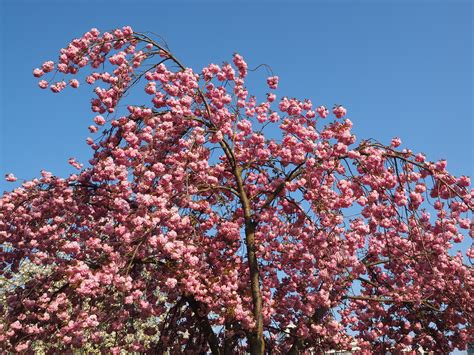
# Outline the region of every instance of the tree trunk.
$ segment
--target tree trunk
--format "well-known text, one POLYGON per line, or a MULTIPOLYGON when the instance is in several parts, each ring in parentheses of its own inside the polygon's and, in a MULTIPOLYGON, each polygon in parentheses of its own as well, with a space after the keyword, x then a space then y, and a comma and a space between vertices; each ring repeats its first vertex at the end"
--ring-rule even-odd
POLYGON ((253 355, 260 355, 264 354, 265 346, 263 336, 263 305, 259 281, 259 274, 258 263, 255 251, 255 223, 251 221, 247 221, 245 229, 247 250, 251 284, 251 289, 253 304, 253 312, 256 324, 255 329, 251 332, 249 337, 250 353, 253 355))
POLYGON ((250 278, 253 307, 253 314, 255 322, 255 328, 250 332, 248 338, 251 355, 263 355, 265 350, 265 345, 263 335, 263 318, 262 309, 263 311, 262 298, 259 280, 260 279, 259 272, 258 262, 256 254, 255 241, 255 231, 257 224, 253 221, 253 217, 251 211, 251 205, 245 190, 241 175, 242 171, 240 167, 236 166, 234 168, 234 173, 242 206, 244 211, 246 244, 250 278))

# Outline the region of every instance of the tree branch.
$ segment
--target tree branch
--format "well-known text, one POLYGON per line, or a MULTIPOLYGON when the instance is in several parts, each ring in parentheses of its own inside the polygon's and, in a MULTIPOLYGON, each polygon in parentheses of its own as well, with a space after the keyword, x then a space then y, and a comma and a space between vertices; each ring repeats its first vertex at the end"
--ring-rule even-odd
POLYGON ((207 317, 200 314, 199 311, 200 303, 190 296, 187 296, 183 298, 190 306, 192 310, 198 319, 199 321, 199 326, 207 338, 208 343, 212 354, 214 355, 218 355, 221 353, 219 347, 219 342, 217 337, 214 332, 210 323, 207 317))

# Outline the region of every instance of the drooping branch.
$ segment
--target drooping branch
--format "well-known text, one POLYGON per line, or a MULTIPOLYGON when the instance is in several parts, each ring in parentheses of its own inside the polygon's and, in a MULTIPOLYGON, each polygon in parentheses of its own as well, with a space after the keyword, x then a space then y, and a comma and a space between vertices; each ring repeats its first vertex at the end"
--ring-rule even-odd
POLYGON ((208 342, 210 348, 213 355, 218 355, 221 353, 219 347, 219 342, 206 315, 201 314, 200 306, 199 302, 195 300, 192 296, 185 296, 184 299, 190 306, 192 310, 197 318, 199 323, 199 326, 208 342))

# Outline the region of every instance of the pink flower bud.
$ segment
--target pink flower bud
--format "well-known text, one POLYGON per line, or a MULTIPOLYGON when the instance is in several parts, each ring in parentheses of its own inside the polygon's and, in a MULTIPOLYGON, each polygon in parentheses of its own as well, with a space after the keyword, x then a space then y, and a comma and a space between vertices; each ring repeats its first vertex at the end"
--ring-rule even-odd
POLYGON ((9 182, 14 182, 18 179, 13 175, 15 174, 10 173, 5 175, 5 180, 9 182))

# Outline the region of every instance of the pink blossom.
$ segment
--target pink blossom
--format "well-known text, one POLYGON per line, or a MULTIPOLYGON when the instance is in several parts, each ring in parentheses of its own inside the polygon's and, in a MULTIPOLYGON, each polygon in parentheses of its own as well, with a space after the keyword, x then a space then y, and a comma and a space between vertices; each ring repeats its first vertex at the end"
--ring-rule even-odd
POLYGON ((426 158, 425 157, 423 154, 420 153, 415 156, 415 161, 418 162, 424 162, 426 158))
POLYGON ((239 77, 244 78, 247 74, 247 64, 244 60, 242 56, 236 53, 233 57, 233 61, 235 65, 238 69, 239 73, 239 77))
POLYGON ((83 164, 78 163, 75 158, 70 158, 68 161, 68 163, 74 167, 79 170, 83 167, 83 164))
POLYGON ((177 284, 177 280, 173 278, 168 278, 165 284, 167 284, 165 285, 171 289, 175 288, 176 284, 177 284))
POLYGON ((69 83, 71 87, 76 88, 80 87, 79 86, 79 81, 76 79, 71 79, 69 83))
POLYGON ((460 186, 465 187, 469 187, 471 183, 471 182, 470 178, 464 175, 462 176, 460 176, 457 180, 457 184, 460 186))
POLYGON ((329 112, 328 111, 326 107, 324 106, 319 106, 316 110, 316 111, 321 118, 325 118, 327 117, 329 112))
POLYGON ((272 76, 267 78, 267 83, 270 89, 277 89, 279 81, 279 77, 277 76, 272 76))
POLYGON ((49 85, 47 81, 45 80, 41 80, 40 82, 39 80, 38 86, 42 89, 46 89, 48 86, 49 85))
POLYGON ((54 68, 54 62, 52 61, 46 61, 42 66, 42 70, 46 73, 51 72, 54 68))
POLYGON ((38 78, 39 77, 43 76, 44 75, 44 71, 38 68, 36 68, 35 70, 34 68, 33 75, 38 78))
POLYGON ((15 174, 10 173, 5 175, 5 180, 9 182, 14 182, 18 179, 13 175, 15 174))
POLYGON ((55 93, 58 93, 64 89, 67 85, 65 81, 59 81, 61 82, 56 82, 56 83, 50 86, 51 91, 55 93))
POLYGON ((10 325, 11 328, 15 330, 19 330, 22 329, 22 326, 20 322, 18 321, 16 321, 10 325))
POLYGON ((269 93, 268 92, 267 97, 268 102, 272 102, 275 101, 276 97, 277 96, 273 93, 269 93))
POLYGON ((333 109, 333 113, 337 118, 341 118, 345 116, 347 111, 346 110, 344 107, 340 105, 336 105, 333 109))
POLYGON ((29 347, 29 343, 28 341, 26 342, 22 342, 15 346, 15 351, 17 352, 21 352, 28 349, 29 347))
POLYGON ((95 117, 94 120, 95 123, 100 126, 104 125, 106 122, 104 118, 101 116, 99 115, 95 117))
POLYGON ((391 142, 391 146, 395 148, 396 147, 400 146, 401 144, 401 139, 397 137, 396 137, 392 139, 391 142))

